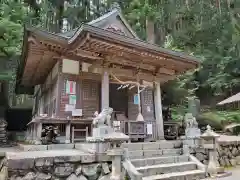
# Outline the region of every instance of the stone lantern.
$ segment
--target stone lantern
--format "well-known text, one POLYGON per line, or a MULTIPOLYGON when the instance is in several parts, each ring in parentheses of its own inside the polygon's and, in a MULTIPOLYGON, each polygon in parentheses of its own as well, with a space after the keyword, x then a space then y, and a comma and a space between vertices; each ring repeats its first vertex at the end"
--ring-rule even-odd
POLYGON ((118 132, 113 132, 107 135, 105 138, 106 141, 110 142, 111 146, 111 147, 107 152, 108 155, 111 156, 112 156, 112 173, 110 179, 111 180, 120 180, 122 179, 121 164, 122 157, 124 154, 124 150, 125 149, 121 148, 121 143, 122 143, 129 140, 129 136, 126 135, 122 133, 117 131, 118 132))
POLYGON ((129 140, 129 136, 125 135, 125 134, 118 131, 114 131, 114 129, 112 126, 110 121, 112 110, 111 108, 106 108, 98 115, 94 119, 92 124, 96 126, 93 129, 93 134, 91 137, 87 137, 86 140, 87 142, 92 143, 96 146, 96 154, 100 154, 107 153, 108 156, 111 156, 112 162, 112 172, 110 176, 110 180, 122 180, 121 164, 122 158, 125 152, 123 148, 121 148, 121 143, 122 143, 129 140))
POLYGON ((217 167, 217 148, 217 140, 220 136, 220 135, 214 132, 208 124, 206 132, 202 134, 201 137, 203 140, 203 145, 205 149, 208 149, 209 153, 209 160, 208 165, 206 171, 211 177, 215 177, 217 176, 219 167, 217 167))

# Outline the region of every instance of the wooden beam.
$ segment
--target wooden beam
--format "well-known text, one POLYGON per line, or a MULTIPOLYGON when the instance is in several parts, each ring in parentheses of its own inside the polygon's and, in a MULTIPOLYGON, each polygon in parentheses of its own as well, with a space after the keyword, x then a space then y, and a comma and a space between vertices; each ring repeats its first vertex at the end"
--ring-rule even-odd
MULTIPOLYGON (((147 58, 149 58, 150 62, 155 64, 157 63, 158 65, 167 64, 171 64, 176 66, 177 67, 181 66, 183 68, 192 68, 196 66, 194 62, 193 63, 189 62, 184 62, 180 60, 170 58, 165 55, 160 54, 156 54, 156 55, 152 53, 144 52, 131 48, 129 48, 119 45, 96 39, 90 39, 89 41, 95 44, 95 48, 93 45, 92 48, 92 49, 96 49, 99 51, 103 51, 105 50, 100 47, 103 45, 107 45, 111 47, 111 48, 107 49, 111 52, 117 54, 115 53, 120 53, 125 52, 128 54, 132 54, 139 57, 141 56, 147 58), (159 63, 160 62, 162 63, 159 63)), ((181 59, 180 57, 179 59, 181 59)))
POLYGON ((100 54, 96 53, 87 51, 78 49, 75 53, 76 53, 77 56, 90 59, 99 60, 103 60, 103 58, 98 55, 100 54))

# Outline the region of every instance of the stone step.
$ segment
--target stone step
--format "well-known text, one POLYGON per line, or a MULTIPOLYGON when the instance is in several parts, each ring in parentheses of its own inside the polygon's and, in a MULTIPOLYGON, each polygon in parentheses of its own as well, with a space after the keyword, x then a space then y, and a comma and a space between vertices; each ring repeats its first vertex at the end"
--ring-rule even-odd
POLYGON ((176 149, 167 149, 151 150, 142 150, 130 151, 128 152, 129 154, 130 159, 137 159, 153 157, 166 156, 172 156, 181 155, 182 153, 182 149, 180 148, 176 149))
POLYGON ((148 158, 136 159, 131 160, 131 163, 136 167, 147 166, 161 164, 177 163, 182 162, 188 162, 189 160, 189 156, 187 155, 181 155, 177 156, 173 156, 153 157, 148 158))
POLYGON ((182 163, 177 163, 161 164, 148 166, 138 167, 135 169, 139 172, 143 174, 143 177, 156 175, 161 174, 171 173, 176 172, 181 172, 186 171, 195 170, 197 169, 197 165, 193 162, 180 162, 182 163))
POLYGON ((193 170, 189 171, 177 172, 164 174, 158 175, 156 175, 145 177, 144 176, 142 180, 195 180, 204 179, 205 177, 205 172, 201 170, 193 170))
POLYGON ((167 149, 180 148, 182 146, 182 142, 180 140, 177 140, 173 141, 165 141, 151 142, 135 143, 123 143, 122 146, 123 148, 127 148, 129 151, 142 150, 150 150, 167 149))

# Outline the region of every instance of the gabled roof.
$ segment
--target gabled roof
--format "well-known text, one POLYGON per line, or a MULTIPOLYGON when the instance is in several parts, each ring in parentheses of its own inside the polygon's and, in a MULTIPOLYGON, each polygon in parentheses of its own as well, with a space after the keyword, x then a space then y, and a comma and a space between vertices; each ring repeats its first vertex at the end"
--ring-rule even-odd
POLYGON ((143 73, 158 77, 160 74, 162 78, 167 80, 188 70, 196 68, 199 64, 198 59, 187 55, 162 48, 158 46, 139 39, 118 10, 114 9, 114 10, 86 24, 82 24, 79 28, 65 33, 60 33, 56 34, 52 33, 32 27, 28 27, 24 29, 22 56, 20 64, 18 68, 17 81, 17 85, 16 92, 18 88, 27 87, 43 83, 44 79, 56 62, 59 56, 60 58, 67 57, 93 64, 98 63, 109 56, 115 57, 116 58, 106 61, 111 61, 112 65, 119 66, 121 63, 121 67, 130 70, 134 69, 141 70, 143 73))
POLYGON ((222 105, 236 102, 240 102, 240 92, 236 94, 218 103, 217 105, 222 105))
MULTIPOLYGON (((123 16, 117 9, 113 9, 113 10, 103 15, 98 18, 87 23, 85 24, 92 26, 97 27, 102 29, 111 31, 111 29, 120 30, 126 36, 133 38, 140 39, 131 27, 127 22, 123 16)), ((60 36, 67 38, 69 38, 73 36, 79 28, 76 28, 76 29, 63 33, 59 33, 60 36)))

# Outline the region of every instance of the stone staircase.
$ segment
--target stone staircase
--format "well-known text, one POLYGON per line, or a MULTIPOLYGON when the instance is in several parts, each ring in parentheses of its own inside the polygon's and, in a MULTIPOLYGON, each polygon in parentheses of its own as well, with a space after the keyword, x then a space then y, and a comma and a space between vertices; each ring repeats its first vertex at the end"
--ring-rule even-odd
POLYGON ((141 178, 136 179, 149 180, 197 180, 205 178, 205 166, 199 162, 196 158, 190 155, 184 155, 182 149, 182 145, 180 141, 158 141, 160 142, 140 143, 127 143, 123 144, 124 148, 128 149, 128 156, 131 163, 132 168, 137 173, 141 174, 141 178))

